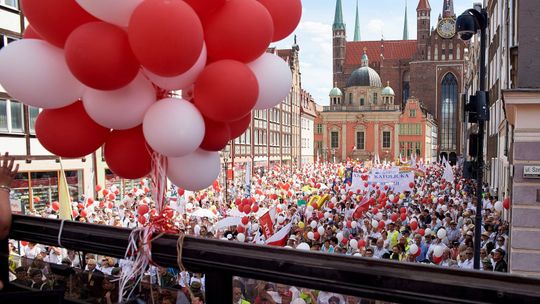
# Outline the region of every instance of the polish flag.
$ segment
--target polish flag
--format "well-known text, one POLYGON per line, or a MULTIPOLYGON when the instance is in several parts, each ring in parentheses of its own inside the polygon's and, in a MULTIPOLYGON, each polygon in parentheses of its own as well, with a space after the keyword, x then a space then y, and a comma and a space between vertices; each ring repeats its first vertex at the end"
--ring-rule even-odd
POLYGON ((265 241, 267 245, 278 246, 282 247, 286 245, 291 229, 293 223, 289 223, 289 224, 285 226, 265 241))

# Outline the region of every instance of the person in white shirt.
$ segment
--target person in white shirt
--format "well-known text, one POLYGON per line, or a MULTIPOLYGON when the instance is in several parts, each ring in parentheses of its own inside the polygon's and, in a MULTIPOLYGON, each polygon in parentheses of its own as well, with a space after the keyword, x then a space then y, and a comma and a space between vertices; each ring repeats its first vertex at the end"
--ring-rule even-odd
POLYGON ((66 255, 63 249, 58 247, 50 247, 50 249, 49 253, 47 257, 45 257, 44 261, 53 264, 61 264, 62 260, 65 256, 66 255))
POLYGON ((376 243, 376 245, 377 246, 373 247, 373 257, 376 258, 382 258, 384 254, 388 253, 388 251, 384 246, 384 239, 380 238, 379 238, 376 243))
POLYGON ((473 249, 469 247, 465 251, 465 260, 461 262, 458 264, 459 268, 464 269, 473 269, 474 264, 473 263, 473 249))

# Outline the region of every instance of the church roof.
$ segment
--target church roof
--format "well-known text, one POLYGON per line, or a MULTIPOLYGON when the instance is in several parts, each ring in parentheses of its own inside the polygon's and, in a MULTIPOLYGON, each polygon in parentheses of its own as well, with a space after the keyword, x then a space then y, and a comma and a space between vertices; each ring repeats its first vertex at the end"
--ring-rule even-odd
POLYGON ((345 65, 360 65, 364 47, 366 48, 368 57, 370 58, 370 62, 381 62, 381 44, 384 44, 384 59, 412 59, 417 49, 417 40, 385 40, 384 42, 378 41, 359 41, 347 42, 346 47, 346 52, 345 65))
POLYGON ((430 3, 429 5, 429 0, 420 0, 418 5, 417 10, 431 10, 430 3))
POLYGON ((381 79, 377 72, 371 68, 367 66, 363 66, 353 72, 347 80, 346 87, 357 87, 355 86, 364 87, 382 87, 381 79))

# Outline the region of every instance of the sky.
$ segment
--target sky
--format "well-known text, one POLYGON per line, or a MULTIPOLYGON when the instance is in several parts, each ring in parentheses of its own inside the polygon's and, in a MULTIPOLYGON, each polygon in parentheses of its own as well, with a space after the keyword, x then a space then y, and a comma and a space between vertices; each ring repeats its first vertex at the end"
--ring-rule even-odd
MULTIPOLYGON (((303 14, 299 25, 294 33, 285 39, 271 45, 281 48, 290 48, 293 43, 294 34, 297 34, 297 43, 300 48, 300 68, 302 75, 302 87, 310 93, 318 104, 325 105, 329 104, 328 94, 332 87, 332 25, 335 12, 335 6, 336 0, 302 0, 303 8, 303 14)), ((361 35, 361 40, 380 40, 383 35, 385 40, 393 40, 402 39, 405 7, 406 1, 408 5, 408 19, 409 39, 416 39, 416 8, 418 4, 418 0, 358 0, 361 35)), ((347 31, 347 41, 353 40, 354 32, 356 0, 342 0, 343 16, 347 31)), ((429 0, 432 9, 431 14, 431 26, 435 25, 442 8, 444 0, 429 0)), ((457 16, 467 9, 472 7, 473 2, 482 2, 478 0, 454 0, 454 9, 457 16)))

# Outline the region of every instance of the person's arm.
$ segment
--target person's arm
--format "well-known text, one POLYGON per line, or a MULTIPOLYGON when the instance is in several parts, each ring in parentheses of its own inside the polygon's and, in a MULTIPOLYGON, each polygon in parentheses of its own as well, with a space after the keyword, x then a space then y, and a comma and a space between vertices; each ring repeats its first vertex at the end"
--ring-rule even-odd
POLYGON ((11 183, 14 177, 18 170, 18 165, 14 166, 14 158, 9 156, 7 151, 2 159, 0 166, 0 240, 7 238, 10 229, 12 216, 11 218, 10 198, 11 183))

